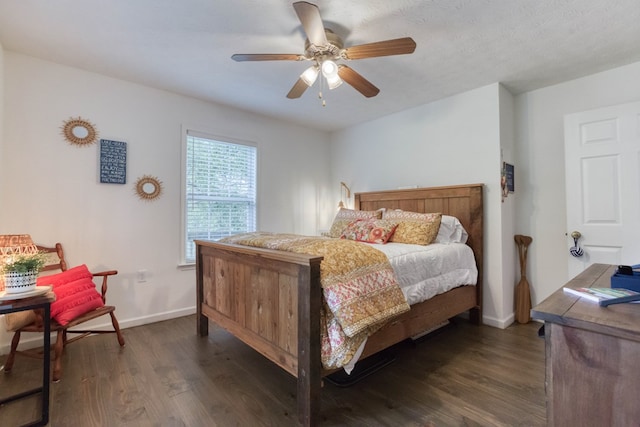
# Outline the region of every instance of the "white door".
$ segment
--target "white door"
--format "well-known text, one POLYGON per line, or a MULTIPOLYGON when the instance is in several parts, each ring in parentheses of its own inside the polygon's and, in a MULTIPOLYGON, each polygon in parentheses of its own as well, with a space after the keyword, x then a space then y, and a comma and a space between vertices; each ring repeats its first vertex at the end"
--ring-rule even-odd
POLYGON ((574 230, 582 233, 578 245, 584 254, 580 257, 569 256, 569 277, 573 277, 592 263, 621 264, 640 264, 640 102, 626 104, 578 113, 565 116, 565 145, 568 249, 574 242, 570 235, 574 230))

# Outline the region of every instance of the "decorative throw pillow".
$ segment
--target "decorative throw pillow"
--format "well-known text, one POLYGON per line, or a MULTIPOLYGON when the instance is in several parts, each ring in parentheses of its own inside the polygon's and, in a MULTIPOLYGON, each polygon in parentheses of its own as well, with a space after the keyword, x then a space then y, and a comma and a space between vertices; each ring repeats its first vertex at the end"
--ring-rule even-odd
POLYGON ((346 227, 340 238, 371 243, 385 244, 393 234, 399 223, 396 222, 371 218, 369 219, 361 219, 353 221, 346 227))
POLYGON ((399 210, 385 211, 384 219, 398 222, 398 226, 390 239, 391 242, 412 244, 427 245, 433 242, 437 236, 441 221, 442 213, 419 213, 399 210))
POLYGON ((51 305, 51 317, 61 325, 65 325, 79 316, 97 308, 104 306, 101 295, 97 290, 87 266, 83 264, 60 273, 47 276, 42 276, 37 279, 37 285, 40 286, 52 285, 56 299, 51 305))
POLYGON ((22 311, 4 314, 5 319, 6 329, 8 331, 15 331, 36 321, 36 313, 32 310, 26 310, 22 311))
POLYGON ((383 211, 382 209, 375 211, 363 211, 341 208, 336 215, 328 235, 329 237, 340 238, 344 229, 353 221, 359 219, 367 219, 372 218, 377 219, 381 219, 383 211))

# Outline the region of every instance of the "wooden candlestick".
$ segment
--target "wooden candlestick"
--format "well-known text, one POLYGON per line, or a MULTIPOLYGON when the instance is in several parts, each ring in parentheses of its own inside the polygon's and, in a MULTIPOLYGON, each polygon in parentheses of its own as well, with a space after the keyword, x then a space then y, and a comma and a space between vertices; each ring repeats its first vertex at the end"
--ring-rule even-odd
POLYGON ((515 235, 514 238, 518 249, 520 265, 521 278, 515 289, 516 311, 516 320, 520 323, 528 323, 531 319, 530 315, 531 305, 530 286, 526 277, 526 268, 528 247, 532 241, 531 236, 515 235))

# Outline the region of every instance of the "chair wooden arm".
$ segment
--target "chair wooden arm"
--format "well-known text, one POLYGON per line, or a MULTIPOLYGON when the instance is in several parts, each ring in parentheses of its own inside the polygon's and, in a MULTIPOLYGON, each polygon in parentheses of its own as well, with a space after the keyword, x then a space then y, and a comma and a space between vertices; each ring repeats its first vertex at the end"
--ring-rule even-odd
POLYGON ((92 273, 93 276, 109 276, 118 274, 118 271, 116 270, 108 270, 110 271, 106 271, 100 272, 92 273))
POLYGON ((93 277, 101 277, 103 278, 101 288, 101 294, 103 302, 104 303, 106 304, 106 295, 108 288, 107 281, 109 276, 115 275, 118 274, 117 270, 110 270, 108 271, 99 272, 95 273, 92 273, 93 277))

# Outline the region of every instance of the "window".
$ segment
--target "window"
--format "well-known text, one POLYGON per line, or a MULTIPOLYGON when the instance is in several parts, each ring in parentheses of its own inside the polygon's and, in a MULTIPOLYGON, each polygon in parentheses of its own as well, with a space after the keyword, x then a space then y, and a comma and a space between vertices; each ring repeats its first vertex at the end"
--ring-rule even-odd
POLYGON ((217 240, 229 235, 256 230, 256 187, 257 165, 257 148, 254 144, 223 141, 207 135, 187 130, 185 139, 184 190, 184 263, 195 263, 195 239, 217 240))

